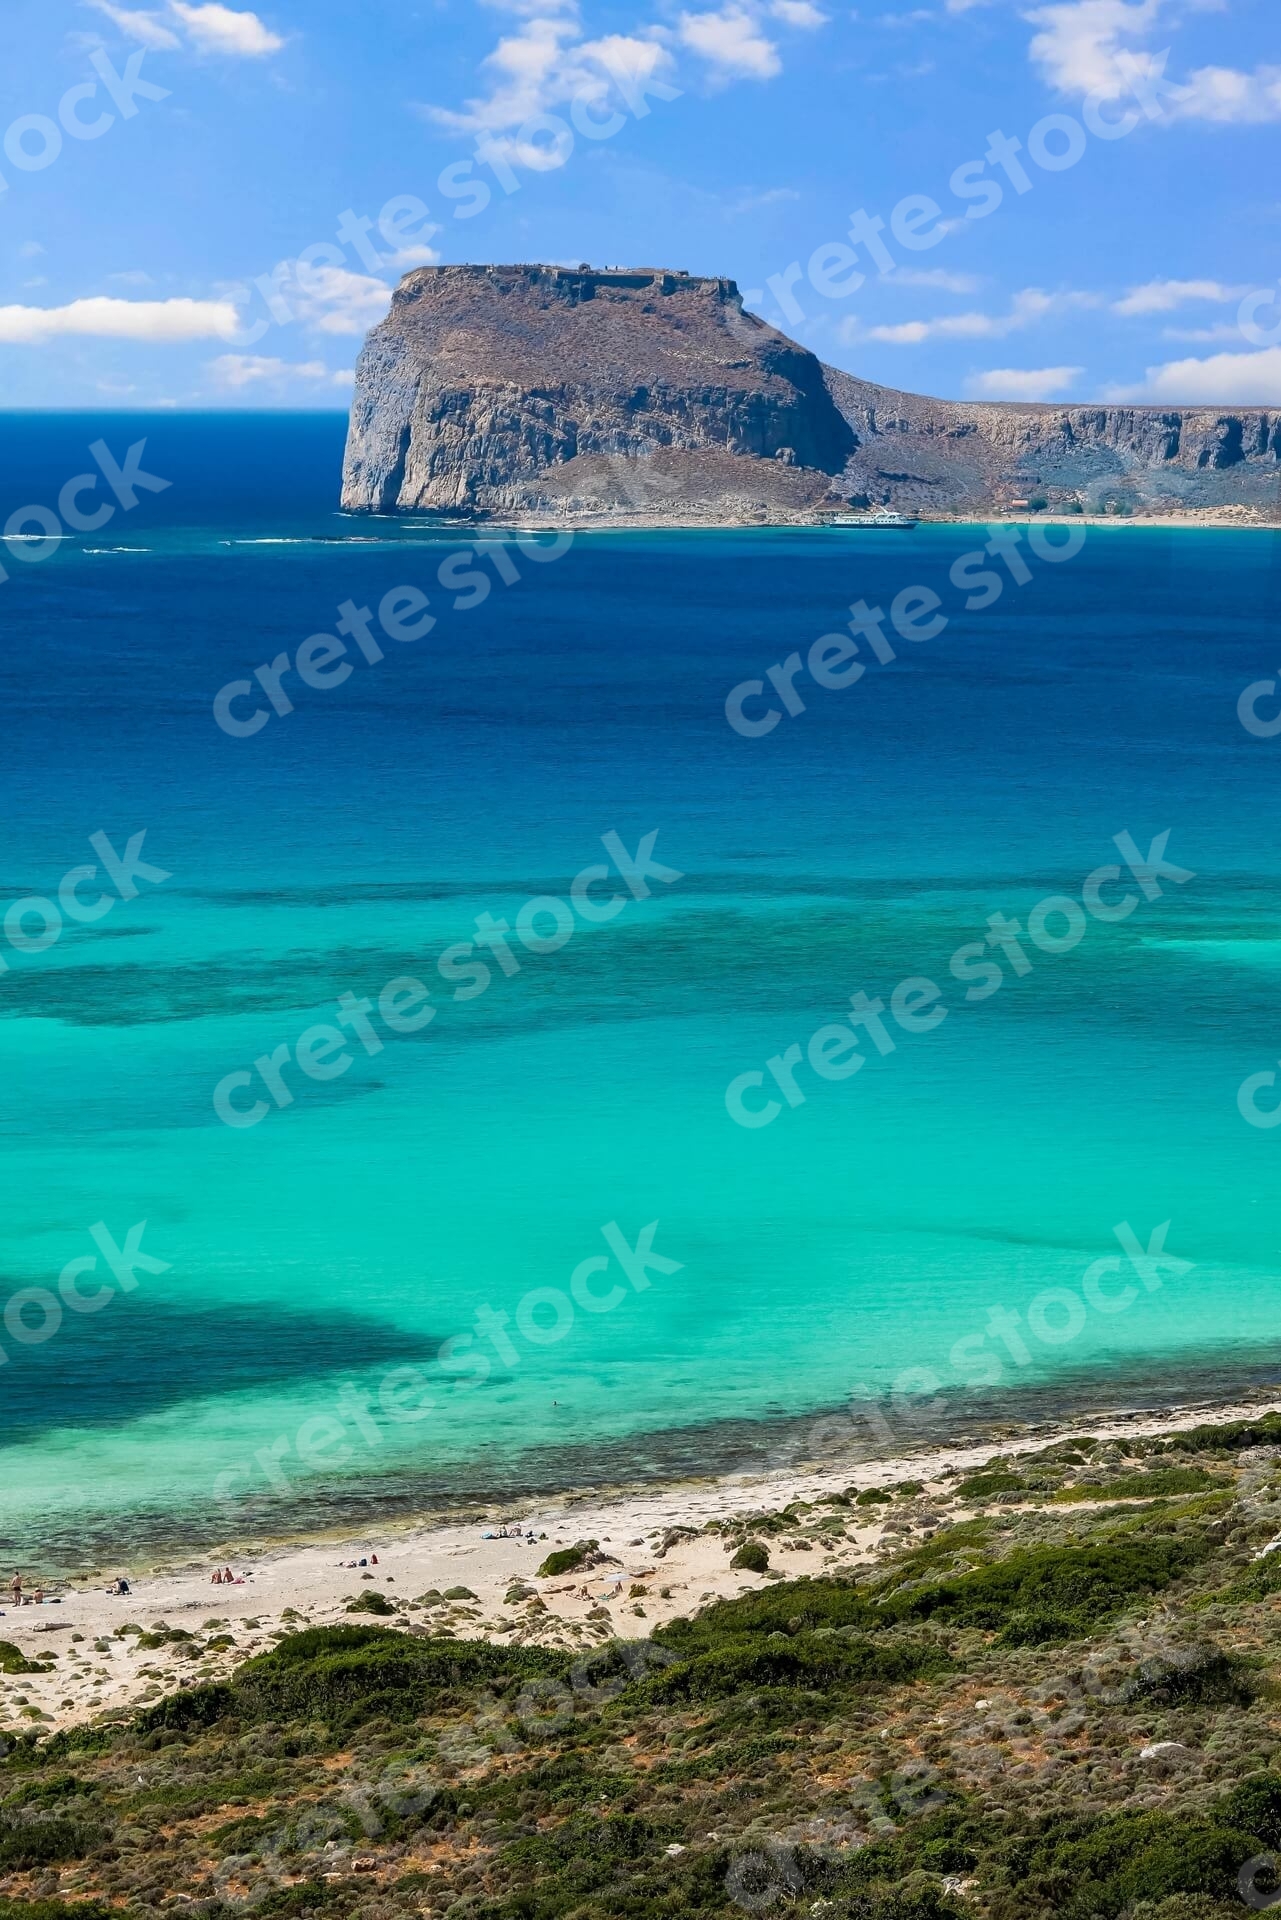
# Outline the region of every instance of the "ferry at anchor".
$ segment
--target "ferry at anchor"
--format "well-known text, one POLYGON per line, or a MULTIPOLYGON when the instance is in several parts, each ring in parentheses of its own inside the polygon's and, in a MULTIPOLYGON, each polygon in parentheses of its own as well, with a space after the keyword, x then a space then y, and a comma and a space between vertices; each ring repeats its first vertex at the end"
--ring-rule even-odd
POLYGON ((873 511, 832 515, 828 522, 830 526, 884 529, 913 529, 919 524, 915 518, 895 511, 881 509, 873 511))

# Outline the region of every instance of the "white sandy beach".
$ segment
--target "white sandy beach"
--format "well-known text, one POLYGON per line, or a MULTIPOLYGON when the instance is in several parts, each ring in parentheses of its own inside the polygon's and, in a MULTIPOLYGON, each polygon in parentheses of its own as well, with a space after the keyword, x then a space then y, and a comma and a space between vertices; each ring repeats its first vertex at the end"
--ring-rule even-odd
MULTIPOLYGON (((932 1507, 954 1479, 993 1458, 990 1439, 853 1466, 840 1463, 635 1491, 574 1494, 489 1518, 396 1528, 303 1544, 222 1550, 176 1569, 122 1570, 132 1589, 127 1597, 105 1592, 101 1580, 76 1579, 47 1589, 44 1604, 11 1605, 6 1568, 0 1637, 51 1671, 6 1675, 0 1683, 0 1724, 50 1730, 158 1699, 196 1680, 220 1677, 291 1630, 345 1621, 351 1599, 375 1589, 405 1609, 381 1624, 466 1638, 587 1648, 609 1637, 644 1638, 659 1624, 718 1598, 762 1586, 770 1577, 731 1570, 729 1545, 719 1532, 702 1533, 705 1523, 910 1479, 925 1483, 921 1495, 888 1509, 840 1509, 850 1524, 844 1540, 770 1541, 771 1573, 791 1577, 868 1564, 891 1542, 932 1535, 932 1507), (554 1548, 594 1538, 608 1561, 585 1573, 538 1579, 534 1571, 554 1548), (193 1635, 201 1651, 184 1640, 140 1646, 158 1627, 193 1635), (212 1569, 231 1564, 236 1584, 211 1585, 212 1569), (521 1536, 484 1539, 484 1531, 520 1523, 521 1536)), ((1007 1443, 1009 1451, 1033 1452, 1085 1431, 1096 1439, 1158 1435, 1189 1425, 1281 1412, 1281 1400, 1144 1415, 1119 1414, 1076 1422, 1007 1443)), ((33 1591, 40 1569, 22 1568, 26 1590, 33 1591)), ((949 1522, 970 1510, 949 1503, 949 1522)), ((381 1623, 364 1612, 360 1624, 381 1623)))
MULTIPOLYGON (((994 524, 1072 526, 1119 530, 1150 529, 1261 531, 1281 534, 1281 513, 1266 517, 1255 507, 1230 505, 1219 508, 1201 508, 1180 512, 1133 514, 1073 514, 1050 510, 1034 513, 997 506, 988 515, 922 513, 915 517, 917 527, 980 527, 994 524)), ((525 533, 574 533, 633 532, 825 530, 850 536, 879 530, 872 526, 846 526, 806 513, 745 515, 736 521, 716 516, 670 518, 658 515, 646 516, 633 511, 615 515, 603 514, 552 520, 545 516, 518 516, 491 523, 495 531, 504 526, 525 533)), ((465 533, 471 523, 441 519, 438 530, 465 533)))

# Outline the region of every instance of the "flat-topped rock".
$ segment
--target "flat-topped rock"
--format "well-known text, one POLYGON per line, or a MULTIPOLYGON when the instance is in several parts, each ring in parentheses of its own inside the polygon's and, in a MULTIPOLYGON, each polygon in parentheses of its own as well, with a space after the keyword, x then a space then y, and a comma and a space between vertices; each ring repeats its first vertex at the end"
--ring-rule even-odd
POLYGON ((581 511, 650 505, 663 518, 689 496, 708 504, 757 493, 769 504, 821 499, 854 450, 854 433, 829 393, 816 357, 745 312, 734 282, 651 269, 597 271, 546 266, 476 267, 420 268, 401 281, 387 319, 370 335, 359 361, 342 496, 347 507, 460 512, 581 511), (763 485, 740 467, 721 470, 726 455, 780 472, 763 485), (661 460, 651 474, 644 463, 669 454, 712 457, 701 465, 661 460))
POLYGON ((777 518, 809 520, 853 502, 946 517, 1013 510, 1040 494, 1047 504, 1133 509, 1243 506, 1263 519, 1281 519, 1281 410, 948 402, 882 387, 832 368, 745 310, 734 281, 664 269, 536 265, 423 267, 407 274, 359 357, 341 495, 347 509, 488 518, 725 523, 777 518))

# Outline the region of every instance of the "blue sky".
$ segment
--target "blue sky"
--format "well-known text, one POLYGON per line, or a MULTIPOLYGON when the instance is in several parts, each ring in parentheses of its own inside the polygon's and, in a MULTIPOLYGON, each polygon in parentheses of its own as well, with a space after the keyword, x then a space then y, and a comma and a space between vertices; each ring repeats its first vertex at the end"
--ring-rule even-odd
POLYGON ((0 406, 345 406, 359 343, 406 268, 435 261, 550 261, 668 265, 736 278, 754 308, 829 360, 875 381, 952 397, 1281 403, 1281 8, 1276 0, 897 0, 477 0, 267 0, 257 9, 181 0, 6 0, 9 53, 0 105, 0 406))

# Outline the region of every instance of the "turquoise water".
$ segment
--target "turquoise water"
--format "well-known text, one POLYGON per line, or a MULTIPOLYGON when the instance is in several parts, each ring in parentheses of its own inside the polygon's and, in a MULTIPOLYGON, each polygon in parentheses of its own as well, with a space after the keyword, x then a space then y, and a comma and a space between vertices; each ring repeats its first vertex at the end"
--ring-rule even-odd
POLYGON ((1 944, 2 1293, 56 1291, 67 1262, 97 1256, 76 1284, 108 1299, 30 1345, 12 1329, 50 1324, 38 1297, 0 1332, 5 1539, 70 1560, 589 1481, 747 1465, 867 1438, 871 1403, 898 1439, 991 1416, 1178 1399, 1278 1377, 1278 1135, 1241 1122, 1235 1089, 1281 1054, 1276 752, 1236 722, 1239 689, 1273 672, 1281 559, 1276 535, 1103 529, 983 611, 966 612, 948 570, 986 531, 584 534, 555 562, 508 550, 483 605, 457 612, 436 574, 467 535, 334 514, 339 419, 8 420, 9 499, 52 499, 93 438, 149 440, 145 464, 174 485, 0 584, 8 732, 0 904, 55 892, 99 830, 171 874, 35 954, 1 944), (972 1004, 948 957, 1051 893, 1076 897, 1127 830, 1143 849, 1163 830, 1185 879, 1057 955, 1026 944, 1032 970, 972 1004), (915 582, 937 590, 950 625, 838 693, 798 679, 806 710, 747 740, 725 723, 728 690, 915 582), (234 740, 212 720, 217 689, 407 583, 429 593, 436 627, 324 691, 287 681, 295 709, 234 740), (803 1102, 753 1130, 730 1121, 726 1086, 910 975, 937 982, 948 1017, 881 1056, 864 1032, 864 1069, 838 1082, 796 1069, 803 1102), (459 1002, 437 956, 540 895, 563 900, 611 831, 681 874, 636 900, 614 866, 588 898, 626 904, 545 953, 509 941, 520 971, 459 1002), (436 1017, 368 1054, 349 1029, 350 1065, 328 1080, 285 1068, 293 1103, 277 1108, 252 1063, 404 975, 430 987, 436 1017), (121 1292, 89 1230, 102 1221, 118 1245, 144 1219, 143 1251, 166 1266, 121 1292), (633 1287, 601 1230, 613 1222, 629 1248, 649 1222, 662 1267, 633 1287), (1166 1222, 1170 1267, 1090 1269, 1166 1222), (212 1090, 238 1072, 235 1106, 269 1105, 252 1127, 221 1124, 212 1090), (1021 1315, 1011 1339, 987 1331, 992 1310, 1021 1315))

